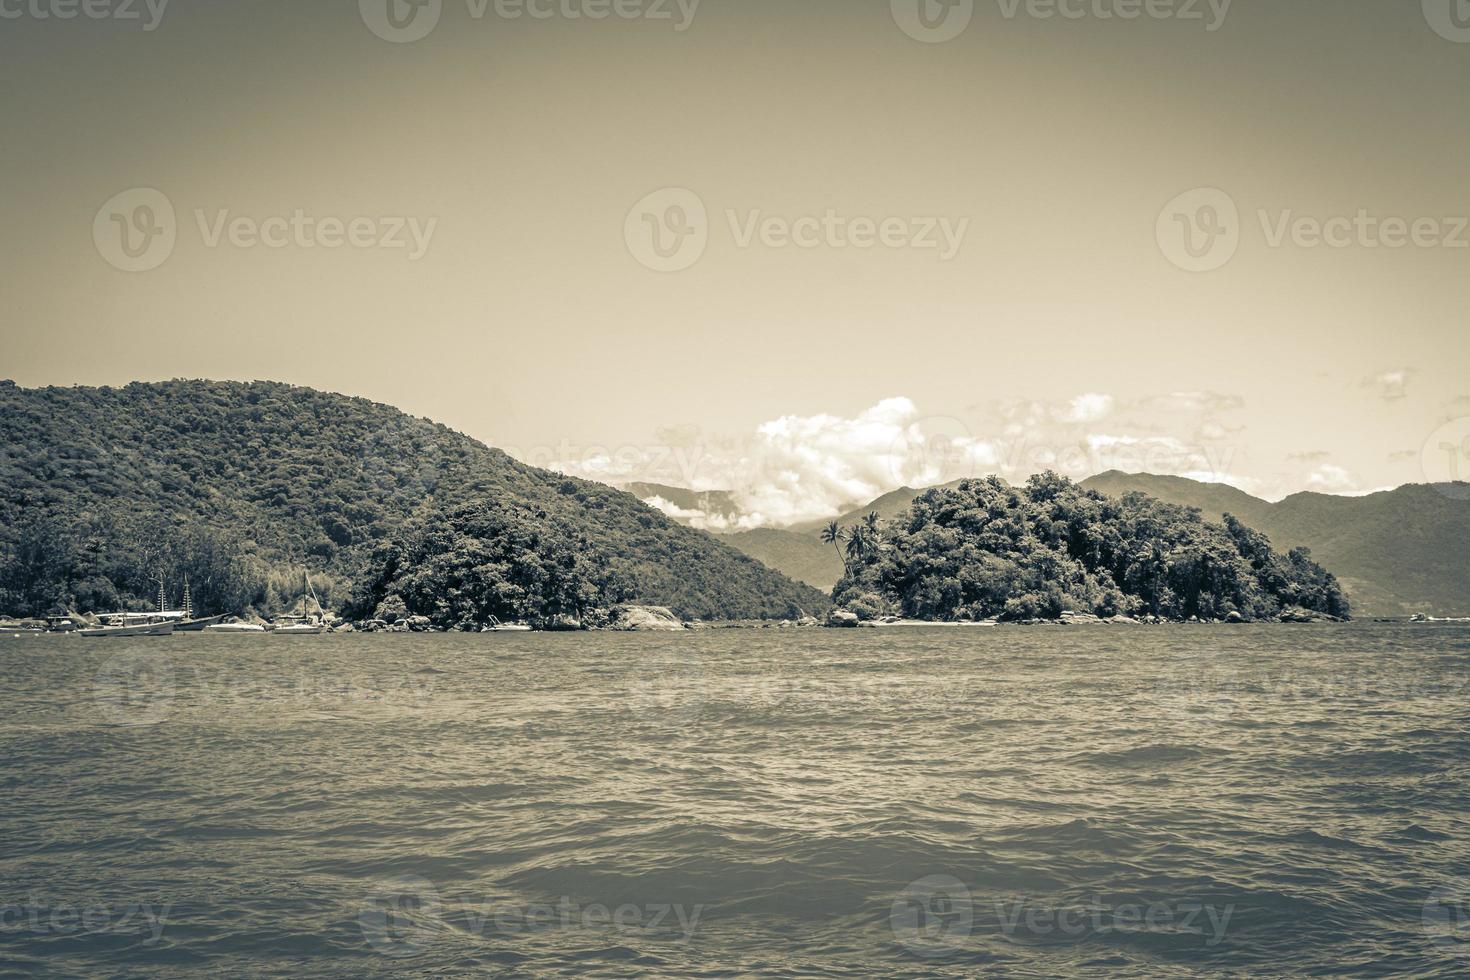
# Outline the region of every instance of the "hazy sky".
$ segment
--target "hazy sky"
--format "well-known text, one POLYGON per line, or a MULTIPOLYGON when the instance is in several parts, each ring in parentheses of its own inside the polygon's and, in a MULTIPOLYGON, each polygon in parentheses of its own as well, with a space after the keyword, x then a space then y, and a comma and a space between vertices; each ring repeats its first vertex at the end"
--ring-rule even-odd
POLYGON ((0 0, 2 375, 25 385, 111 384, 172 377, 267 378, 368 396, 578 472, 734 486, 776 519, 795 519, 841 498, 963 466, 1020 474, 1054 450, 1074 476, 1114 464, 1226 479, 1269 497, 1304 488, 1350 492, 1423 479, 1443 422, 1470 415, 1466 297, 1470 203, 1470 5, 1460 0, 1069 0, 1031 3, 876 0, 429 0, 423 8, 388 0, 152 0, 0 0), (1322 244, 1300 218, 1340 220, 1322 244))

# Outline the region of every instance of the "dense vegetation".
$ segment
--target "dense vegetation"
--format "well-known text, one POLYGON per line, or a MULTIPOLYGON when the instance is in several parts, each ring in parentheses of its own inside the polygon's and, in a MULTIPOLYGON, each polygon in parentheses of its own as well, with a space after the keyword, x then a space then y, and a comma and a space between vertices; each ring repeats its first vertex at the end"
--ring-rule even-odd
POLYGON ((1136 492, 1113 500, 1048 472, 1014 488, 995 478, 924 492, 900 517, 883 524, 877 516, 844 532, 846 573, 834 591, 834 601, 868 618, 887 612, 928 620, 1057 618, 1066 610, 1106 616, 1144 614, 1173 619, 1225 619, 1233 613, 1248 621, 1271 618, 1293 606, 1345 619, 1350 609, 1335 579, 1299 548, 1284 556, 1273 551, 1267 538, 1228 516, 1223 525, 1205 522, 1198 511, 1170 505, 1136 492))
POLYGON ((487 615, 533 618, 609 602, 640 601, 669 607, 687 617, 782 618, 821 608, 827 600, 699 532, 679 526, 623 492, 528 467, 457 432, 365 400, 273 383, 172 382, 111 388, 26 389, 0 382, 0 614, 31 615, 152 606, 162 578, 175 604, 186 576, 200 612, 277 612, 299 600, 300 567, 306 566, 328 607, 399 596, 416 611, 450 620, 487 615))
POLYGON ((1115 497, 1137 490, 1171 503, 1199 508, 1207 519, 1217 521, 1227 512, 1268 536, 1278 548, 1310 547, 1314 558, 1332 569, 1350 597, 1356 615, 1403 616, 1415 612, 1458 617, 1470 612, 1470 484, 1406 485, 1394 490, 1352 498, 1304 491, 1274 503, 1258 499, 1231 487, 1179 478, 1109 472, 1085 481, 1085 486, 1115 497))

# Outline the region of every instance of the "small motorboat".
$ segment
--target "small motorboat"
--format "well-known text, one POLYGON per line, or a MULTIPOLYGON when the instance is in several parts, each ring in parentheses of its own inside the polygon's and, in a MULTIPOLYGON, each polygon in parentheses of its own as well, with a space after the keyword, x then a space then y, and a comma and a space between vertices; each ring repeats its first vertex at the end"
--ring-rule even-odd
POLYGON ((90 638, 127 637, 172 635, 176 625, 170 621, 159 623, 145 623, 129 625, 105 626, 98 628, 77 630, 79 636, 90 638))
POLYGON ((6 634, 21 635, 46 633, 48 626, 47 622, 39 620, 6 620, 0 623, 0 634, 6 634))
POLYGON ((496 618, 492 617, 489 625, 483 628, 480 632, 528 632, 532 631, 532 627, 528 625, 515 623, 509 624, 503 623, 496 618))
POLYGON ((267 632, 264 626, 241 622, 233 623, 218 623, 203 627, 202 632, 214 634, 239 634, 262 633, 267 632))

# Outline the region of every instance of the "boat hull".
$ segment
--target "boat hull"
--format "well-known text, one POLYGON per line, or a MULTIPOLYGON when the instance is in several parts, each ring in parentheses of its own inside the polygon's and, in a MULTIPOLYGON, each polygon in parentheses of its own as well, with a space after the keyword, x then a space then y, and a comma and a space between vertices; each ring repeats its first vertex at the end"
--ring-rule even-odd
POLYGON ((265 628, 257 625, 238 623, 231 624, 217 624, 204 627, 201 632, 213 634, 254 634, 266 632, 265 628))
POLYGON ((79 635, 89 638, 152 636, 171 635, 176 627, 172 623, 130 626, 106 627, 95 629, 84 629, 78 631, 79 635))
POLYGON ((223 615, 218 616, 184 621, 175 624, 175 631, 180 632, 200 632, 210 627, 221 624, 226 617, 223 615))

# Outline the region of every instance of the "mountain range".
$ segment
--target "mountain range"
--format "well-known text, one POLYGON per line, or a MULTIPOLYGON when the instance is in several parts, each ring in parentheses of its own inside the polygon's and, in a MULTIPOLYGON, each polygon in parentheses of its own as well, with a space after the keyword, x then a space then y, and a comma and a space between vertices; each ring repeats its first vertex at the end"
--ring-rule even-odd
MULTIPOLYGON (((1358 616, 1459 615, 1470 613, 1470 485, 1411 485, 1358 498, 1303 492, 1273 503, 1230 486, 1175 477, 1110 471, 1084 481, 1082 486, 1114 497, 1136 490, 1168 503, 1198 509, 1206 519, 1219 522, 1227 513, 1267 535, 1275 549, 1309 548, 1314 559, 1338 576, 1358 616)), ((831 590, 845 571, 837 550, 819 538, 825 519, 782 529, 758 529, 721 536, 726 542, 767 565, 823 591, 831 590)), ((843 527, 855 525, 873 511, 886 521, 903 512, 922 491, 904 487, 834 517, 843 527)), ((671 500, 672 487, 637 493, 671 500)))

